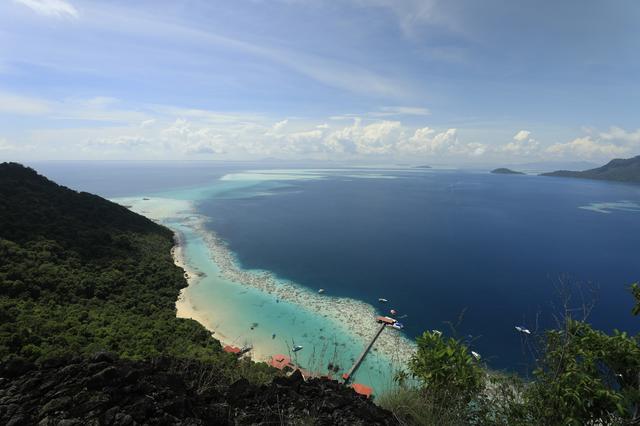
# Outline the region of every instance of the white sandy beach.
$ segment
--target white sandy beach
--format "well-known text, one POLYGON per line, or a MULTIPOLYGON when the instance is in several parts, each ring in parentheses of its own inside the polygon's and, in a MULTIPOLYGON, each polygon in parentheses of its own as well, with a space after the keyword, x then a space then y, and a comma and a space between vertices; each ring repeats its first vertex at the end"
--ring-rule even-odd
MULTIPOLYGON (((359 352, 376 332, 378 325, 375 321, 377 313, 374 307, 364 302, 348 298, 342 298, 318 293, 292 282, 280 280, 268 271, 245 270, 240 267, 234 254, 223 240, 205 226, 207 218, 197 214, 191 201, 151 197, 115 200, 137 212, 173 228, 175 233, 176 244, 172 251, 175 264, 184 269, 189 286, 182 290, 176 303, 177 317, 194 319, 206 327, 224 345, 243 346, 238 343, 240 336, 225 335, 219 326, 237 311, 218 312, 214 309, 199 309, 202 301, 193 298, 199 285, 215 285, 215 281, 203 280, 203 273, 185 257, 185 246, 188 242, 177 227, 197 236, 206 244, 209 260, 214 262, 221 279, 258 292, 269 296, 270 300, 286 302, 305 311, 313 313, 325 323, 324 327, 339 331, 349 342, 351 353, 359 352)), ((387 360, 386 365, 405 365, 415 350, 415 344, 397 330, 386 329, 375 344, 374 349, 377 357, 382 356, 387 360)), ((250 354, 255 361, 267 360, 275 352, 269 335, 268 341, 256 339, 251 341, 253 348, 250 354)))

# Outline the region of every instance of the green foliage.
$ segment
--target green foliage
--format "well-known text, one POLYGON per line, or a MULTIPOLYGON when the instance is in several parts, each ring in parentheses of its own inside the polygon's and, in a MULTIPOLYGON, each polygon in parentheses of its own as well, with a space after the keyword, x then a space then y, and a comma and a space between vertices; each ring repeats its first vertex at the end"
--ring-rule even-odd
POLYGON ((447 392, 448 396, 455 395, 457 399, 466 403, 481 389, 483 381, 483 369, 464 343, 451 337, 444 338, 440 332, 427 332, 417 338, 417 353, 411 358, 409 368, 414 377, 418 379, 427 391, 432 393, 447 392))
POLYGON ((639 283, 633 283, 631 287, 631 292, 635 299, 635 305, 632 309, 632 314, 638 316, 636 315, 640 315, 640 287, 639 283))
POLYGON ((536 424, 535 417, 526 403, 522 396, 526 388, 525 382, 519 376, 491 372, 485 376, 485 383, 483 389, 468 406, 468 414, 469 424, 478 425, 496 425, 504 426, 529 425, 536 424))
POLYGON ((192 320, 176 318, 175 304, 180 290, 187 285, 182 269, 176 267, 169 252, 174 243, 172 231, 118 205, 91 194, 79 193, 57 185, 29 169, 16 164, 0 164, 0 303, 0 361, 17 356, 35 361, 65 354, 88 354, 101 350, 111 351, 127 358, 140 359, 163 355, 207 361, 231 380, 242 373, 260 383, 274 372, 264 364, 252 370, 252 364, 239 364, 233 356, 222 352, 220 345, 203 326, 192 320))
POLYGON ((576 424, 599 423, 607 424, 613 418, 631 420, 636 414, 640 396, 639 374, 640 370, 640 339, 617 331, 611 336, 592 328, 589 324, 567 318, 564 329, 547 331, 543 342, 544 352, 535 373, 537 379, 527 391, 526 397, 540 417, 546 424, 576 424))
MULTIPOLYGON (((463 343, 452 338, 445 338, 438 332, 425 332, 418 340, 418 351, 410 363, 410 371, 420 386, 411 385, 407 372, 397 375, 397 387, 378 398, 382 405, 394 412, 401 424, 414 425, 436 425, 463 424, 486 425, 583 425, 638 424, 640 420, 640 336, 632 336, 616 330, 610 335, 594 329, 585 321, 576 321, 567 315, 562 328, 546 331, 539 340, 537 365, 533 381, 525 382, 518 377, 483 371, 463 343)), ((640 288, 635 283, 630 289, 637 302, 633 313, 637 314, 640 297, 640 288)))
POLYGON ((396 376, 397 387, 381 396, 379 400, 382 405, 391 410, 402 424, 430 425, 434 424, 445 425, 468 424, 470 417, 469 403, 477 397, 484 385, 485 373, 483 368, 464 343, 451 337, 443 337, 439 331, 428 332, 417 338, 417 351, 410 360, 408 372, 400 371, 396 376))
POLYGON ((432 400, 421 390, 417 388, 402 385, 395 389, 384 393, 376 399, 377 403, 384 408, 392 412, 401 425, 411 425, 428 426, 437 425, 441 426, 456 425, 463 423, 458 413, 454 410, 450 410, 446 404, 442 404, 432 400))

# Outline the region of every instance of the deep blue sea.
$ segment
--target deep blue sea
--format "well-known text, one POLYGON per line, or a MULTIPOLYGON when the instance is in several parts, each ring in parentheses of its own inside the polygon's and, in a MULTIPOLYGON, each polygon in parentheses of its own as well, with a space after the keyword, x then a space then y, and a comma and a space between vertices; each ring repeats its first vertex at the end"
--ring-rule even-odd
POLYGON ((640 187, 583 180, 527 176, 493 175, 486 173, 438 171, 420 173, 386 172, 397 179, 355 179, 340 177, 280 184, 266 183, 262 189, 275 195, 222 198, 205 203, 200 208, 214 219, 210 226, 231 245, 245 268, 265 269, 311 288, 325 288, 328 294, 357 298, 378 306, 378 297, 386 297, 404 319, 407 335, 414 336, 427 329, 451 330, 445 322, 459 323, 455 329, 461 339, 473 336, 473 347, 495 368, 519 369, 531 361, 528 349, 513 326, 523 324, 533 331, 554 324, 552 315, 562 312, 562 292, 572 291, 571 307, 597 302, 588 319, 607 332, 615 328, 636 332, 640 331, 640 319, 631 317, 632 299, 626 288, 640 277, 640 208, 623 204, 624 210, 596 211, 579 208, 595 203, 627 201, 640 204, 640 187))
MULTIPOLYGON (((375 172, 389 178, 356 178, 344 173, 326 172, 320 180, 264 181, 254 188, 203 201, 198 209, 212 219, 209 226, 226 240, 245 268, 264 269, 313 289, 324 288, 328 294, 365 300, 384 311, 392 307, 399 311, 410 337, 429 329, 451 330, 446 322, 455 323, 458 337, 472 340, 472 345, 493 368, 521 370, 531 361, 526 340, 514 330, 514 325, 523 325, 535 332, 554 324, 554 314, 561 313, 562 289, 572 289, 571 308, 596 301, 588 320, 608 333, 615 328, 635 333, 640 331, 640 318, 631 316, 632 299, 626 288, 640 276, 640 186, 584 180, 530 176, 494 175, 485 172, 388 170, 375 172), (380 296, 390 300, 385 307, 376 302, 380 296)), ((111 197, 208 184, 233 171, 243 170, 256 165, 198 163, 96 164, 42 163, 33 166, 63 184, 111 197)))

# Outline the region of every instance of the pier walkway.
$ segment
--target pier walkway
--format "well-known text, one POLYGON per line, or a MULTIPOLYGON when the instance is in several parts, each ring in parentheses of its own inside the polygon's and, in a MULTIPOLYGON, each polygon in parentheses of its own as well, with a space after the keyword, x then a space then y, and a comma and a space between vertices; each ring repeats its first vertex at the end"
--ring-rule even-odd
POLYGON ((347 384, 353 375, 357 370, 366 356, 377 339, 388 324, 387 322, 379 321, 380 325, 379 329, 360 355, 351 368, 347 373, 343 374, 344 383, 347 384))

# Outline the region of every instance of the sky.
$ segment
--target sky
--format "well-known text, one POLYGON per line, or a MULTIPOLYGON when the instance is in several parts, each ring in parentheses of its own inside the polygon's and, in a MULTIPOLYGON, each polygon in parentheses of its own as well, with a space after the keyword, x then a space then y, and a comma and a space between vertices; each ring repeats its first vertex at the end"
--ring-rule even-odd
POLYGON ((470 165, 560 161, 601 162, 640 154, 640 1, 630 0, 445 0, 176 0, 168 1, 0 0, 0 160, 258 160, 265 159, 470 165))

